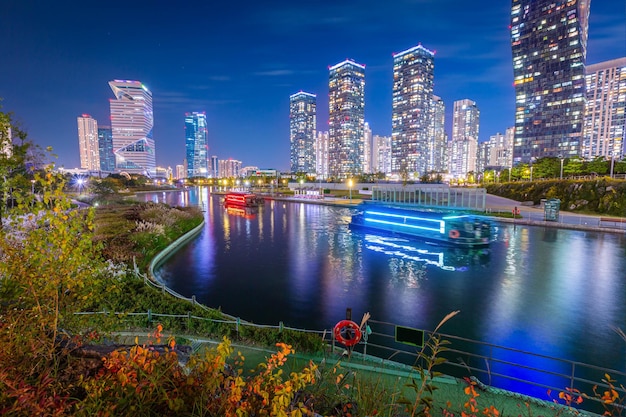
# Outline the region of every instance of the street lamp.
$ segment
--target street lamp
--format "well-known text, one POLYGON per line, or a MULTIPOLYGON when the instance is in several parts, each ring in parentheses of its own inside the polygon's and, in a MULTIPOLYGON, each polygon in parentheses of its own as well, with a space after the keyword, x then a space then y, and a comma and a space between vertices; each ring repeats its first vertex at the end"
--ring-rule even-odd
POLYGON ((563 178, 563 167, 564 159, 563 155, 559 154, 558 156, 560 160, 560 180, 564 179, 563 178))
POLYGON ((613 178, 614 166, 614 157, 612 154, 611 159, 610 174, 610 178, 613 178))
POLYGON ((353 183, 352 179, 349 179, 348 181, 349 193, 349 197, 351 203, 352 200, 352 195, 351 191, 353 183))
POLYGON ((533 167, 531 164, 530 169, 530 182, 534 181, 533 180, 533 167))

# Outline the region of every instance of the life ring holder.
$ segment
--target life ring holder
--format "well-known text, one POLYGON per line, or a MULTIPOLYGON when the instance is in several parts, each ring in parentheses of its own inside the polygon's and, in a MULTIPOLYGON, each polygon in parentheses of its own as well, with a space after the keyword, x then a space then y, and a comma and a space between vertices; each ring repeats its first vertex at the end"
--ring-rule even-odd
POLYGON ((459 231, 455 229, 451 229, 449 232, 449 237, 453 239, 458 239, 460 237, 460 233, 459 231))
POLYGON ((358 324, 353 321, 349 320, 340 320, 335 326, 333 330, 334 338, 339 342, 347 347, 355 346, 361 339, 362 333, 358 324))

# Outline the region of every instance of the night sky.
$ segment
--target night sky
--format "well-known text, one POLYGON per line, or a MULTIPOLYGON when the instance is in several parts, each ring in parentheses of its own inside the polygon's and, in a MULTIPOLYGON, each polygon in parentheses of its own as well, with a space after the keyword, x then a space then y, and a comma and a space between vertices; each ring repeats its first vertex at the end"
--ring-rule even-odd
MULTIPOLYGON (((244 166, 289 170, 289 95, 302 90, 317 94, 318 130, 328 130, 328 67, 349 58, 366 65, 366 119, 375 135, 391 135, 392 55, 419 44, 435 52, 435 93, 443 98, 447 109, 447 130, 449 135, 453 101, 468 98, 476 101, 481 112, 480 142, 513 125, 514 107, 513 73, 509 35, 510 1, 415 0, 249 1, 208 0, 198 1, 102 1, 0 0, 0 94, 3 112, 12 112, 32 141, 42 146, 52 146, 58 156, 57 165, 72 168, 79 166, 76 116, 89 113, 102 125, 109 124, 109 98, 114 98, 107 82, 114 79, 141 80, 153 93, 157 166, 172 166, 184 162, 184 112, 206 111, 208 124, 210 155, 241 160, 244 166)), ((626 56, 626 7, 623 0, 592 0, 587 59, 589 64, 626 56)))

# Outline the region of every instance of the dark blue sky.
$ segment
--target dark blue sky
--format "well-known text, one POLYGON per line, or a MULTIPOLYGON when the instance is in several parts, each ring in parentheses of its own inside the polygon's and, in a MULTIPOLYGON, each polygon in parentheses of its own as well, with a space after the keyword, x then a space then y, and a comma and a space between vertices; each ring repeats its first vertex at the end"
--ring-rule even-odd
MULTIPOLYGON (((435 93, 443 98, 450 117, 453 101, 466 98, 476 101, 481 111, 480 141, 513 125, 514 95, 509 30, 510 1, 412 0, 254 1, 194 0, 180 1, 97 1, 1 0, 0 5, 0 97, 4 98, 2 111, 12 111, 32 140, 43 146, 52 146, 62 167, 71 168, 79 166, 76 116, 88 112, 102 124, 109 124, 110 79, 141 80, 153 93, 155 123, 154 128, 158 166, 174 166, 184 159, 184 112, 207 111, 210 155, 241 160, 243 164, 283 170, 289 169, 289 95, 302 90, 318 95, 318 129, 326 130, 328 118, 328 67, 349 58, 366 65, 366 118, 375 134, 391 135, 392 54, 419 44, 435 52, 435 93)), ((622 0, 592 0, 587 61, 593 63, 626 56, 626 6, 622 0)))

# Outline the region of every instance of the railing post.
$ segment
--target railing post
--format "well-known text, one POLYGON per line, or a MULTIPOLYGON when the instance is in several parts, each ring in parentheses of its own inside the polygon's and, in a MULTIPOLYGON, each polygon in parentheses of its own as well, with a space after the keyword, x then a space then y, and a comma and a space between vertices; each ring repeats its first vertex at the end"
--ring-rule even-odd
POLYGON ((192 312, 188 311, 187 316, 187 330, 189 331, 191 327, 191 313, 192 312))
POLYGON ((192 305, 195 305, 196 303, 196 296, 194 295, 192 295, 192 305))
POLYGON ((239 329, 240 323, 240 319, 241 318, 237 317, 236 322, 236 332, 239 337, 239 329))
POLYGON ((282 333, 283 329, 283 325, 284 326, 282 321, 280 321, 279 324, 279 333, 282 333))
POLYGON ((151 309, 148 309, 148 324, 150 325, 152 321, 152 313, 151 309))
POLYGON ((575 362, 572 362, 572 369, 570 379, 570 388, 574 388, 575 370, 575 366, 576 368, 575 362))

